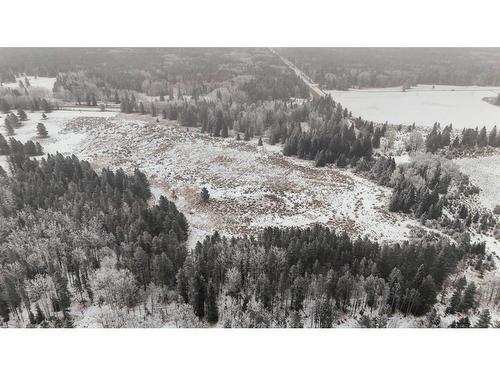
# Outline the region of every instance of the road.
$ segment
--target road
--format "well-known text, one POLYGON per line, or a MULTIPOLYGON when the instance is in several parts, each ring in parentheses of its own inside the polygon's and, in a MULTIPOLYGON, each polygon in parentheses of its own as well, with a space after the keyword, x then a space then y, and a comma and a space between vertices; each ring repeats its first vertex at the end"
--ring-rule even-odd
POLYGON ((327 94, 308 76, 298 68, 290 61, 282 56, 276 51, 270 47, 270 51, 276 55, 291 69, 296 73, 298 77, 302 79, 305 84, 309 87, 311 96, 314 98, 325 97, 327 94))

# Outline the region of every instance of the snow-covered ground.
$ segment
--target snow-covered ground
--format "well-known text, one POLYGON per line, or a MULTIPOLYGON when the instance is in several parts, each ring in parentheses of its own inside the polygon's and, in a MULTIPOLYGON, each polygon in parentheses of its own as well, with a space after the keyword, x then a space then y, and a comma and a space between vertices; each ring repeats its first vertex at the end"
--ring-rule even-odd
MULTIPOLYGON (((153 180, 152 193, 157 198, 163 194, 174 200, 187 217, 191 227, 189 247, 217 228, 228 235, 257 233, 258 229, 269 225, 288 226, 293 225, 306 226, 318 223, 334 226, 353 235, 368 235, 372 238, 389 241, 400 241, 408 238, 412 226, 419 227, 418 222, 387 211, 386 207, 391 191, 336 167, 315 168, 312 162, 282 156, 280 145, 259 147, 256 140, 248 142, 209 137, 194 129, 181 128, 175 123, 162 120, 159 124, 147 116, 118 114, 114 112, 86 111, 54 111, 43 121, 40 112, 28 113, 28 120, 15 130, 15 138, 23 142, 30 140, 41 142, 46 153, 74 154, 92 162, 98 167, 104 166, 121 167, 130 172, 138 166, 153 180), (36 128, 37 122, 44 122, 50 138, 38 139, 36 128), (211 197, 209 204, 201 204, 199 197, 200 189, 205 186, 209 189, 211 197)), ((1 156, 0 165, 8 171, 6 157, 1 156)), ((6 136, 4 127, 0 125, 0 133, 6 136)))
MULTIPOLYGON (((65 123, 77 117, 103 117, 107 118, 116 116, 116 112, 101 112, 97 110, 89 111, 69 111, 61 110, 52 112, 46 114, 47 119, 42 119, 42 112, 27 112, 28 120, 21 122, 21 127, 14 129, 16 133, 12 136, 18 140, 24 142, 30 140, 38 142, 42 145, 46 153, 52 153, 59 152, 63 154, 72 153, 76 145, 82 141, 85 136, 84 134, 61 134, 60 132, 64 127, 65 123), (37 138, 37 123, 43 123, 47 129, 49 137, 44 139, 37 138)), ((3 119, 5 115, 1 113, 0 118, 0 133, 7 137, 3 124, 3 119)))
POLYGON ((486 157, 457 159, 453 161, 461 168, 462 172, 470 176, 472 182, 481 189, 479 196, 482 204, 486 207, 492 209, 497 205, 500 205, 500 155, 495 155, 486 157))
POLYGON ((339 102, 350 110, 354 116, 360 116, 364 119, 382 123, 386 121, 393 124, 411 125, 414 121, 417 126, 431 126, 436 122, 446 125, 452 123, 455 128, 478 127, 485 126, 490 129, 495 125, 500 126, 500 107, 485 102, 482 98, 497 96, 500 92, 500 87, 456 86, 448 86, 436 85, 433 90, 431 85, 419 85, 404 92, 400 88, 371 89, 340 91, 329 91, 335 101, 339 102))
MULTIPOLYGON (((47 92, 47 96, 50 97, 52 96, 52 91, 56 78, 54 77, 41 77, 27 76, 31 87, 27 87, 28 91, 32 92, 38 88, 42 88, 47 92)), ((2 83, 2 86, 11 88, 16 89, 20 88, 19 81, 25 82, 25 76, 16 77, 16 82, 2 83)))
MULTIPOLYGON (((42 112, 27 112, 28 120, 22 122, 20 127, 14 129, 15 133, 12 137, 24 143, 29 140, 40 143, 43 147, 45 153, 49 153, 53 154, 59 152, 64 155, 71 155, 75 150, 77 145, 83 141, 85 134, 79 133, 60 133, 67 122, 78 117, 107 118, 116 116, 116 112, 103 112, 95 111, 55 111, 47 114, 47 119, 42 120, 42 112), (38 138, 37 133, 37 124, 40 122, 44 124, 48 132, 49 137, 42 139, 38 138)), ((3 123, 5 114, 0 114, 0 132, 4 137, 8 139, 3 123)), ((8 171, 7 156, 0 156, 0 165, 4 170, 8 171)))
POLYGON ((119 114, 117 118, 107 120, 91 119, 70 121, 65 129, 70 134, 85 134, 85 139, 74 149, 75 153, 99 166, 121 167, 130 172, 137 166, 151 178, 153 187, 152 191, 157 199, 161 193, 172 199, 187 218, 191 227, 190 245, 216 229, 227 235, 251 234, 268 225, 287 226, 307 226, 317 223, 330 225, 354 235, 368 235, 372 238, 387 241, 398 241, 407 239, 413 226, 421 227, 416 221, 397 214, 388 212, 386 208, 391 191, 348 172, 334 167, 315 168, 313 162, 282 156, 281 145, 257 147, 257 140, 246 142, 212 137, 200 133, 198 129, 186 129, 164 119, 158 124, 149 116, 119 114), (210 193, 210 201, 206 205, 200 202, 200 189, 206 186, 210 193))

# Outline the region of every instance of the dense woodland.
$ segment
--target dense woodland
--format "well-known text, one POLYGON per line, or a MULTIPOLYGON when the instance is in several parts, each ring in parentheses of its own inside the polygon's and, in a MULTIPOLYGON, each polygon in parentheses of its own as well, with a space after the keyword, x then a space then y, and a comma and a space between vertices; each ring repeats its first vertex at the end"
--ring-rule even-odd
POLYGON ((418 242, 382 246, 367 239, 353 239, 327 228, 289 229, 267 228, 256 238, 223 238, 216 233, 197 245, 191 254, 187 254, 184 244, 188 227, 184 217, 164 196, 154 205, 148 204, 151 196, 147 179, 138 169, 132 176, 106 169, 97 174, 87 162, 57 154, 38 161, 19 156, 10 158, 12 175, 2 177, 0 216, 0 310, 4 322, 25 319, 24 324, 47 326, 73 326, 70 310, 72 302, 105 304, 117 309, 133 309, 154 296, 158 304, 175 301, 180 306, 188 305, 201 324, 220 324, 230 327, 299 327, 305 324, 320 327, 331 327, 347 314, 362 316, 364 325, 380 324, 380 315, 388 316, 394 313, 421 315, 429 312, 446 277, 463 257, 483 259, 485 244, 471 244, 466 236, 458 246, 445 241, 425 238, 418 242), (374 310, 378 314, 371 321, 374 310))
POLYGON ((24 308, 30 324, 43 321, 62 325, 69 317, 66 310, 70 307, 71 295, 80 300, 103 301, 120 306, 130 306, 136 303, 137 294, 135 288, 119 290, 119 295, 109 296, 111 286, 105 281, 100 285, 93 277, 106 257, 113 257, 116 270, 116 287, 126 288, 119 283, 128 282, 142 289, 152 282, 173 287, 175 283, 175 270, 181 267, 187 254, 184 245, 188 227, 184 216, 178 211, 173 203, 161 197, 156 205, 149 206, 151 195, 148 182, 144 174, 137 170, 130 176, 119 170, 115 172, 105 169, 97 174, 87 162, 81 162, 75 157, 64 157, 60 154, 48 156, 40 161, 29 159, 18 154, 10 157, 12 177, 4 177, 1 186, 0 251, 1 297, 8 302, 10 314, 20 317, 24 308))
MULTIPOLYGON (((451 162, 432 154, 446 148, 500 147, 497 130, 467 129, 455 137, 451 126, 436 125, 421 143, 429 153, 416 156, 410 163, 397 166, 394 158, 381 155, 381 140, 386 140, 389 127, 357 118, 329 96, 309 101, 307 87, 275 55, 264 49, 141 49, 75 49, 52 52, 48 49, 27 53, 20 49, 7 51, 0 61, 1 81, 10 82, 19 74, 57 76, 53 94, 59 100, 83 106, 113 103, 123 112, 172 120, 215 137, 232 137, 244 142, 256 137, 272 144, 282 144, 284 155, 313 161, 318 168, 333 163, 393 189, 388 209, 418 217, 423 224, 436 223, 457 242, 429 234, 400 244, 381 244, 366 238, 353 238, 320 225, 305 229, 268 227, 253 237, 222 238, 217 232, 198 243, 192 252, 187 252, 188 224, 183 214, 163 196, 154 202, 146 175, 136 169, 131 176, 120 169, 95 171, 88 162, 58 154, 34 159, 44 153, 39 142, 18 142, 13 136, 31 111, 51 112, 58 104, 49 100, 47 93, 33 88, 27 78, 20 80, 16 89, 0 87, 0 106, 8 139, 0 134, 0 154, 10 161, 9 173, 0 169, 0 315, 4 325, 72 327, 74 310, 96 305, 110 310, 101 320, 102 326, 150 326, 297 327, 332 327, 354 318, 362 327, 384 327, 391 315, 427 316, 428 327, 440 326, 440 316, 433 307, 444 284, 459 264, 468 264, 480 272, 493 268, 493 259, 485 254, 485 243, 472 243, 466 229, 471 228, 484 233, 497 225, 494 215, 463 204, 464 199, 479 192, 451 162), (130 321, 137 311, 142 319, 130 321)), ((393 63, 375 58, 370 64, 327 71, 315 64, 315 52, 305 61, 299 50, 289 58, 328 88, 424 83, 494 84, 492 75, 475 75, 481 59, 466 72, 445 65, 420 73, 426 57, 409 65, 396 49, 393 63)), ((445 314, 466 314, 477 309, 476 285, 462 278, 452 283, 453 293, 445 314)), ((477 324, 483 327, 493 324, 486 310, 477 324)), ((467 327, 473 324, 465 317, 452 322, 454 327, 467 327)), ((207 188, 199 195, 203 205, 211 202, 207 188)), ((50 136, 42 123, 38 124, 38 138, 50 136)), ((360 58, 355 50, 344 58, 360 58)), ((468 57, 454 64, 469 62, 468 57)))
POLYGON ((424 84, 500 86, 500 50, 493 48, 479 49, 451 48, 282 48, 278 50, 315 81, 328 89, 345 90, 349 88, 386 87, 402 86, 407 87, 418 84, 424 84))
MULTIPOLYGON (((0 59, 0 76, 2 82, 14 82, 18 74, 57 77, 53 90, 54 96, 58 99, 80 105, 96 106, 98 101, 119 104, 125 95, 143 96, 148 99, 161 101, 167 98, 187 96, 196 98, 203 95, 214 95, 214 91, 221 88, 228 90, 234 101, 240 103, 279 99, 285 100, 291 97, 306 97, 308 93, 306 86, 295 74, 282 64, 278 57, 265 48, 233 49, 223 48, 164 48, 122 49, 105 48, 97 49, 58 49, 56 54, 51 48, 35 49, 22 49, 3 49, 0 59)), ((21 81, 22 87, 14 92, 0 95, 24 96, 28 82, 21 81)), ((131 111, 138 111, 139 101, 131 103, 131 111)), ((21 106, 13 103, 11 98, 10 105, 21 106)), ((15 101, 25 101, 24 97, 15 101)), ((41 95, 30 95, 37 98, 41 95)))

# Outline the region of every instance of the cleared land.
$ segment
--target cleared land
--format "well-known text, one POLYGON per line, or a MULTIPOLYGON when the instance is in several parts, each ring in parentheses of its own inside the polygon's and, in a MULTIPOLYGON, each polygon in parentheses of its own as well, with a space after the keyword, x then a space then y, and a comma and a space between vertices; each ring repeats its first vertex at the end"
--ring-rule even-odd
POLYGON ((399 88, 352 90, 344 91, 328 91, 334 100, 338 101, 345 107, 352 111, 353 115, 369 120, 382 123, 386 121, 393 124, 402 124, 432 127, 435 122, 439 122, 444 126, 452 123, 454 128, 458 129, 470 127, 485 126, 490 129, 495 125, 500 126, 500 107, 494 106, 483 100, 484 97, 496 96, 500 91, 500 87, 452 86, 435 85, 433 90, 432 85, 419 85, 404 92, 399 88))
POLYGON ((213 137, 200 133, 198 129, 186 129, 173 122, 163 121, 157 123, 148 116, 120 114, 110 119, 86 117, 76 118, 68 122, 62 131, 62 135, 71 138, 86 135, 73 151, 79 156, 91 161, 98 166, 122 167, 129 172, 138 167, 151 177, 154 196, 167 195, 184 212, 192 228, 190 240, 192 246, 200 238, 216 229, 227 235, 254 234, 259 228, 271 225, 287 226, 291 225, 306 226, 316 223, 331 225, 352 235, 368 235, 372 238, 388 241, 400 241, 408 238, 412 226, 419 226, 418 222, 385 210, 391 190, 376 185, 349 172, 332 167, 315 168, 312 162, 281 156, 281 146, 257 146, 257 140, 247 142, 213 137), (207 186, 211 197, 208 203, 200 202, 200 189, 207 186))

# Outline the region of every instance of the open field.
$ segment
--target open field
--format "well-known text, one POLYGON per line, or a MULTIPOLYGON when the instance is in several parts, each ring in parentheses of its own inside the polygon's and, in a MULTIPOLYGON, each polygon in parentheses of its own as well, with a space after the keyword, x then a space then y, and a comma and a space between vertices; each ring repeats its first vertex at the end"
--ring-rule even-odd
POLYGON ((157 123, 147 116, 119 114, 116 118, 106 119, 101 117, 77 118, 68 122, 60 135, 72 139, 84 136, 73 151, 82 158, 90 160, 97 166, 123 167, 128 172, 139 166, 152 180, 152 191, 156 197, 163 194, 174 200, 176 204, 185 214, 191 226, 192 232, 190 239, 191 245, 203 236, 217 229, 228 235, 255 233, 259 228, 271 225, 291 225, 306 226, 316 223, 331 225, 355 235, 368 235, 375 240, 400 241, 409 237, 411 225, 419 226, 417 222, 387 211, 386 204, 391 191, 358 177, 347 171, 333 167, 315 168, 312 162, 282 156, 279 146, 257 146, 257 141, 244 142, 231 139, 214 138, 200 133, 198 129, 186 129, 167 121, 157 123), (207 205, 200 202, 199 193, 203 186, 208 188, 211 198, 207 205))
POLYGON ((350 110, 353 114, 375 122, 410 125, 414 123, 418 126, 426 126, 430 127, 436 122, 440 122, 443 126, 452 123, 454 127, 458 129, 470 127, 485 126, 490 129, 495 125, 500 126, 500 107, 489 104, 482 98, 497 96, 500 91, 500 87, 456 86, 444 86, 436 85, 433 90, 432 85, 419 85, 404 92, 400 88, 372 89, 341 91, 329 91, 335 101, 339 102, 350 110))
MULTIPOLYGON (((413 228, 422 228, 419 222, 402 214, 389 212, 386 207, 391 193, 390 189, 377 185, 346 170, 330 166, 316 169, 313 162, 282 156, 281 145, 271 146, 265 143, 259 147, 256 138, 249 142, 210 137, 197 129, 180 127, 176 122, 161 120, 159 124, 149 116, 119 114, 115 112, 83 111, 53 111, 44 122, 51 137, 44 139, 37 138, 36 125, 40 120, 41 113, 28 113, 29 118, 16 132, 15 137, 24 142, 30 139, 41 143, 46 153, 60 152, 65 155, 74 154, 93 163, 95 167, 122 168, 131 173, 137 166, 151 178, 153 195, 157 198, 162 194, 173 200, 190 222, 189 247, 216 229, 227 235, 254 234, 261 228, 272 225, 283 226, 307 226, 317 223, 328 225, 355 236, 360 235, 383 241, 400 241, 410 238, 413 228), (208 204, 200 202, 200 189, 206 186, 212 196, 208 204)), ((465 170, 482 189, 481 199, 492 199, 494 186, 487 178, 482 185, 479 180, 488 173, 474 166, 479 159, 471 159, 469 168, 465 170)), ((0 163, 7 171, 6 157, 1 156, 0 163)), ((491 250, 498 252, 496 241, 491 250)), ((491 207, 495 199, 484 206, 491 207)), ((458 161, 461 166, 467 159, 458 161)), ((5 133, 1 126, 0 132, 5 133)))
POLYGON ((456 159, 455 162, 465 174, 469 175, 474 184, 478 186, 481 190, 479 194, 480 200, 483 205, 492 210, 496 205, 500 205, 500 155, 499 155, 485 157, 456 159))
MULTIPOLYGON (((27 77, 31 86, 27 88, 30 93, 36 93, 37 95, 41 94, 39 88, 44 89, 47 97, 52 97, 52 91, 56 78, 54 77, 41 77, 27 76, 27 77)), ((23 76, 16 77, 16 82, 2 83, 2 86, 7 87, 14 89, 20 89, 19 81, 25 82, 25 77, 23 76)))

